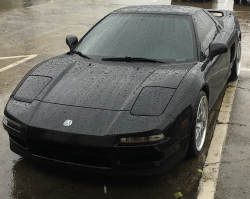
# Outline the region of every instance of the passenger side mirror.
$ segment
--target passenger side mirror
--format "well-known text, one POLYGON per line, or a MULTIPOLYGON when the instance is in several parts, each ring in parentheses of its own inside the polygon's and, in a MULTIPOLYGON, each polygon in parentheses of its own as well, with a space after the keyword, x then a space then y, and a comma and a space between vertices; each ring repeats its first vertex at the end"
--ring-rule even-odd
POLYGON ((209 49, 209 57, 211 61, 215 56, 216 56, 220 54, 226 53, 228 50, 228 45, 223 43, 211 43, 209 49))
POLYGON ((76 36, 70 35, 66 37, 66 43, 69 47, 71 50, 78 42, 78 38, 76 36))

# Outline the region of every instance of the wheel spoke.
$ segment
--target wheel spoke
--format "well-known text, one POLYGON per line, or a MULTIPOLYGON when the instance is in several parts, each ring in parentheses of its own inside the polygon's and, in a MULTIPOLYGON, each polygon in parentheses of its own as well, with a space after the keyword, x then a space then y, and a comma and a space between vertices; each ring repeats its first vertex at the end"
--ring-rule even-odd
POLYGON ((199 136, 199 132, 197 128, 196 133, 196 140, 197 140, 199 136))

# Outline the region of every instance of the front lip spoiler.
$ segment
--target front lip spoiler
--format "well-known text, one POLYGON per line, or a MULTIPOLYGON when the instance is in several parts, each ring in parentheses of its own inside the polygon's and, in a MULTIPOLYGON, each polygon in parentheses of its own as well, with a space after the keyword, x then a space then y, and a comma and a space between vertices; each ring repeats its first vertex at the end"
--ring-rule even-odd
POLYGON ((23 158, 28 159, 37 163, 39 163, 39 166, 41 166, 40 162, 41 163, 48 166, 59 167, 67 169, 70 169, 82 172, 87 172, 105 175, 119 176, 123 175, 130 176, 146 176, 159 175, 164 173, 170 169, 175 165, 182 159, 185 157, 185 154, 180 157, 182 158, 176 159, 169 164, 165 166, 154 168, 147 169, 143 169, 137 170, 139 169, 129 170, 113 170, 109 168, 97 167, 89 166, 75 165, 77 164, 67 163, 63 162, 49 159, 37 156, 35 156, 26 152, 25 151, 24 149, 20 149, 19 145, 18 145, 10 139, 10 149, 15 153, 22 156, 23 158))

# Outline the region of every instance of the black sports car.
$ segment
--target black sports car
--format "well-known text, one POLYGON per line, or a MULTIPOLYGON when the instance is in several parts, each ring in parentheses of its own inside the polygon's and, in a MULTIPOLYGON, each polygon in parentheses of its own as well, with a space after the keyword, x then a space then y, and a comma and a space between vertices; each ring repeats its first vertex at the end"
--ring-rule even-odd
POLYGON ((34 67, 23 79, 10 97, 5 109, 3 124, 10 136, 10 147, 12 151, 25 157, 48 163, 67 166, 85 171, 109 174, 155 174, 165 172, 183 158, 188 153, 193 156, 198 156, 202 149, 207 129, 208 111, 213 105, 229 78, 234 81, 239 75, 241 44, 241 34, 238 21, 231 11, 205 10, 200 8, 177 6, 136 6, 119 9, 107 15, 79 40, 74 36, 67 36, 66 41, 70 49, 69 53, 48 60, 34 67), (213 13, 221 14, 215 19, 213 13))
POLYGON ((250 3, 250 1, 248 0, 234 0, 234 3, 237 4, 244 4, 249 5, 250 3))

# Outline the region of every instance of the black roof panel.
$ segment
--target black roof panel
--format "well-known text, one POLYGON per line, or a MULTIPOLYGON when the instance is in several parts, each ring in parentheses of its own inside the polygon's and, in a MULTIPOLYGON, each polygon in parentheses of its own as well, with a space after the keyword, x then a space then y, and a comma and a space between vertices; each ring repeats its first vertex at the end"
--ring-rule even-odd
POLYGON ((143 6, 133 6, 121 8, 114 11, 112 12, 115 13, 164 13, 169 14, 171 13, 187 15, 192 15, 196 12, 202 8, 191 7, 187 6, 181 6, 163 5, 145 5, 143 6))

